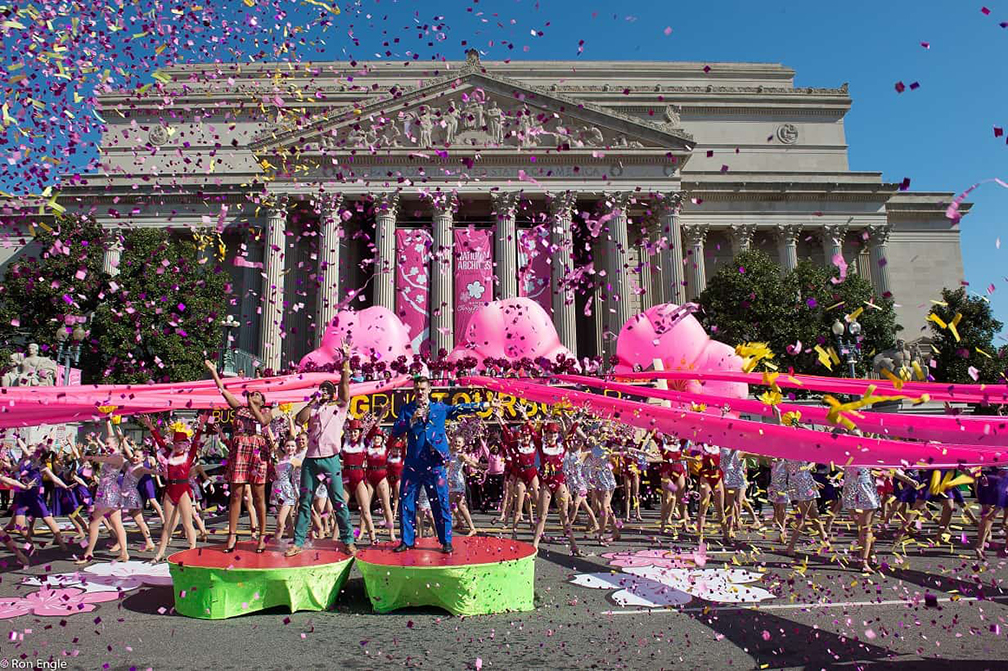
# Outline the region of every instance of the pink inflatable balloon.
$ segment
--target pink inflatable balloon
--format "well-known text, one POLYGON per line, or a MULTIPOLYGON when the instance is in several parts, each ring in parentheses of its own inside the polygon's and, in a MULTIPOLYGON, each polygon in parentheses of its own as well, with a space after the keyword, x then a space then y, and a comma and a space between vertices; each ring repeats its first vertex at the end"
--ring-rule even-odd
MULTIPOLYGON (((655 359, 661 360, 665 371, 699 371, 717 372, 742 370, 742 361, 730 346, 711 339, 688 308, 669 303, 654 306, 624 323, 617 340, 616 353, 618 360, 615 370, 619 373, 651 369, 655 359)), ((669 387, 676 390, 738 398, 748 397, 747 384, 669 380, 669 387)))
POLYGON ((340 310, 327 329, 319 348, 303 357, 299 365, 299 370, 303 370, 311 364, 317 367, 333 364, 340 358, 339 351, 341 342, 348 340, 351 344, 351 352, 365 360, 374 359, 388 363, 403 355, 410 361, 413 356, 408 329, 392 311, 380 306, 374 306, 360 311, 340 310))
POLYGON ((513 361, 525 358, 535 359, 541 357, 555 361, 561 355, 569 359, 575 359, 574 354, 561 344, 550 317, 536 301, 528 298, 512 298, 492 302, 478 310, 470 319, 463 338, 448 357, 449 361, 456 362, 468 356, 476 358, 480 365, 485 358, 505 358, 513 361))

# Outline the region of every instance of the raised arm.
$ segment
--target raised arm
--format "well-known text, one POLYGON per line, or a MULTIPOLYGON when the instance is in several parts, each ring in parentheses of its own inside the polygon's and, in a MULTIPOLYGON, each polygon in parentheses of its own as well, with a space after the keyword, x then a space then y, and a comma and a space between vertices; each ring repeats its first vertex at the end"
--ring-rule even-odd
POLYGON ((406 415, 406 411, 408 406, 404 406, 400 411, 395 422, 393 424, 391 433, 393 437, 398 437, 406 433, 409 424, 406 415))
POLYGON ((27 489, 26 485, 15 479, 2 475, 0 475, 0 483, 12 488, 19 489, 27 489))
POLYGON ((225 388, 216 367, 212 362, 205 360, 204 364, 210 373, 218 389, 231 408, 236 409, 240 408, 243 404, 240 399, 225 388))
POLYGON ((351 396, 350 385, 351 374, 350 359, 351 348, 349 343, 345 341, 341 343, 342 360, 340 381, 338 391, 338 403, 341 405, 347 405, 350 401, 351 396))
POLYGON ((137 420, 147 428, 157 446, 163 450, 168 448, 163 438, 150 419, 149 415, 140 415, 137 420))

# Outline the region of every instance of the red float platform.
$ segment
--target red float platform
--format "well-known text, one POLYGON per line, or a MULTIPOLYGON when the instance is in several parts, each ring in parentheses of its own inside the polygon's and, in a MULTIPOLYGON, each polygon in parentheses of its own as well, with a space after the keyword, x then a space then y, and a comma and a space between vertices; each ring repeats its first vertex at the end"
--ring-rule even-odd
POLYGON ((284 556, 287 545, 268 545, 266 552, 257 555, 255 541, 238 542, 234 553, 223 553, 224 544, 200 547, 175 553, 168 558, 175 596, 176 611, 186 616, 205 619, 222 619, 279 606, 286 606, 292 612, 300 610, 325 610, 332 606, 348 576, 354 558, 330 541, 316 541, 306 547, 301 554, 289 558, 284 556))
POLYGON ((428 538, 418 541, 416 547, 403 553, 395 553, 390 545, 363 548, 356 556, 357 565, 364 578, 366 589, 375 611, 384 612, 415 606, 437 606, 457 615, 469 615, 532 610, 534 598, 534 564, 536 552, 532 545, 517 541, 481 536, 455 536, 453 540, 454 552, 449 555, 441 553, 437 538, 428 538))

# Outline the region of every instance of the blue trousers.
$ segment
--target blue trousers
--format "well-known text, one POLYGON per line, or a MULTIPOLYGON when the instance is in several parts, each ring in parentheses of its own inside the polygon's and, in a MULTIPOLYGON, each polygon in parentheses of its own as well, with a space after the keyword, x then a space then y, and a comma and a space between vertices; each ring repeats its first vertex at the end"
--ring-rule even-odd
POLYGON ((444 466, 432 466, 421 469, 405 466, 403 472, 400 487, 400 506, 401 542, 408 546, 415 546, 416 503, 419 489, 423 485, 429 499, 439 541, 443 544, 451 544, 452 523, 448 484, 444 466))

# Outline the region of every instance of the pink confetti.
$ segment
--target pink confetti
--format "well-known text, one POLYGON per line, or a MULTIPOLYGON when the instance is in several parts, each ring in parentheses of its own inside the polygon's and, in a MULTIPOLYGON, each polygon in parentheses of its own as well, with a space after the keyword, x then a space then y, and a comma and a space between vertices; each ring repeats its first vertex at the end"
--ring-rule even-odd
POLYGON ((985 15, 990 15, 991 11, 990 9, 985 6, 981 8, 981 13, 985 15))
POLYGON ((930 49, 930 43, 928 42, 927 42, 924 41, 920 42, 920 47, 921 46, 925 49, 930 49))
POLYGON ((970 377, 975 381, 977 381, 979 377, 979 373, 978 369, 973 366, 970 366, 967 371, 970 377))
POLYGON ((673 32, 671 27, 666 27, 663 32, 664 32, 664 35, 668 36, 672 34, 672 32, 673 32))

